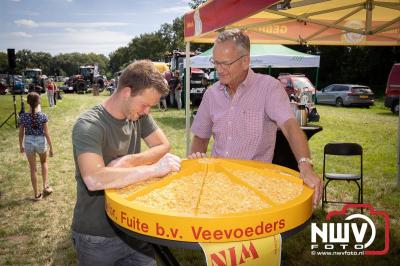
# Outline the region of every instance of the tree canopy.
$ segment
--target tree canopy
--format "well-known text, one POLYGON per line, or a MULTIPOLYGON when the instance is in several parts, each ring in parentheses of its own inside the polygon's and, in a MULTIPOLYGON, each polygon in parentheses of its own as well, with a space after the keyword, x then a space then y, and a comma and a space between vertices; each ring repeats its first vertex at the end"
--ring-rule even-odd
MULTIPOLYGON (((109 58, 103 55, 91 53, 87 54, 79 53, 73 53, 61 54, 54 56, 48 53, 40 52, 34 52, 24 49, 16 52, 16 65, 15 73, 21 73, 26 68, 40 68, 44 74, 51 76, 61 75, 64 76, 69 76, 77 73, 80 65, 98 64, 100 71, 105 75, 109 70, 109 58)), ((8 58, 7 53, 0 52, 0 70, 3 74, 8 71, 8 58)))

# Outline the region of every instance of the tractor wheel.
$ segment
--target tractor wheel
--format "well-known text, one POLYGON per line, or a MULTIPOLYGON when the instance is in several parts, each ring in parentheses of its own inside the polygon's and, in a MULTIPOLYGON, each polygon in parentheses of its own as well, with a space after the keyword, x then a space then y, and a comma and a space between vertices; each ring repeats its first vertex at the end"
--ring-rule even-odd
POLYGON ((85 88, 86 86, 84 82, 79 82, 77 85, 77 90, 79 93, 83 93, 85 92, 85 88))

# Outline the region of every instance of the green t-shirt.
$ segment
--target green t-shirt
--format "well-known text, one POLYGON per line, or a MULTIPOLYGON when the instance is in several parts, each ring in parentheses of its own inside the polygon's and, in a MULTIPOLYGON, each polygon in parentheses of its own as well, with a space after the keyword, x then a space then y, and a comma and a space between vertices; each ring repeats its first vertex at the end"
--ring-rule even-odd
POLYGON ((115 236, 115 229, 105 212, 104 195, 104 191, 89 191, 82 179, 77 162, 78 155, 85 153, 95 153, 103 157, 105 166, 115 159, 128 154, 140 153, 140 148, 141 138, 146 138, 158 128, 151 116, 145 116, 136 121, 121 120, 113 117, 105 109, 102 105, 98 105, 79 117, 73 128, 72 134, 73 152, 76 170, 75 175, 77 183, 77 201, 75 206, 72 224, 72 230, 79 233, 108 237, 115 236))

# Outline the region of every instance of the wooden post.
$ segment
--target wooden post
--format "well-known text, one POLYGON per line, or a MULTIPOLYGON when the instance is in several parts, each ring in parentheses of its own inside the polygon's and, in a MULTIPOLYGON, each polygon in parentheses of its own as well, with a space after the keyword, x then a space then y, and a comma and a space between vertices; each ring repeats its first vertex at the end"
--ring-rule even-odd
POLYGON ((190 151, 191 138, 190 137, 190 121, 191 117, 190 102, 190 89, 191 91, 190 84, 190 42, 186 42, 186 69, 185 76, 186 80, 185 93, 185 122, 186 120, 185 126, 186 146, 186 156, 188 156, 190 151))

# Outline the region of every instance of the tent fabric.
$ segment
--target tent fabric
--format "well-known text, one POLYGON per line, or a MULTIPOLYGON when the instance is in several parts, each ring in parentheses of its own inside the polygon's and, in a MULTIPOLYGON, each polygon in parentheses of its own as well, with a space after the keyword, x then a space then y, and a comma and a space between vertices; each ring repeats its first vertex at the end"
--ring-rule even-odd
MULTIPOLYGON (((255 44, 251 44, 250 52, 251 66, 253 68, 265 68, 269 67, 276 68, 280 68, 319 67, 320 61, 320 57, 315 55, 311 55, 299 52, 291 49, 282 45, 255 44)), ((213 47, 199 55, 190 58, 190 66, 200 68, 213 68, 213 65, 209 62, 212 55, 213 47)))
POLYGON ((280 1, 272 0, 210 0, 193 11, 185 14, 184 19, 184 33, 186 42, 213 43, 219 30, 233 28, 245 29, 253 43, 288 44, 333 45, 355 45, 362 46, 366 45, 393 46, 400 46, 400 0, 373 1, 369 0, 284 0, 280 1))

